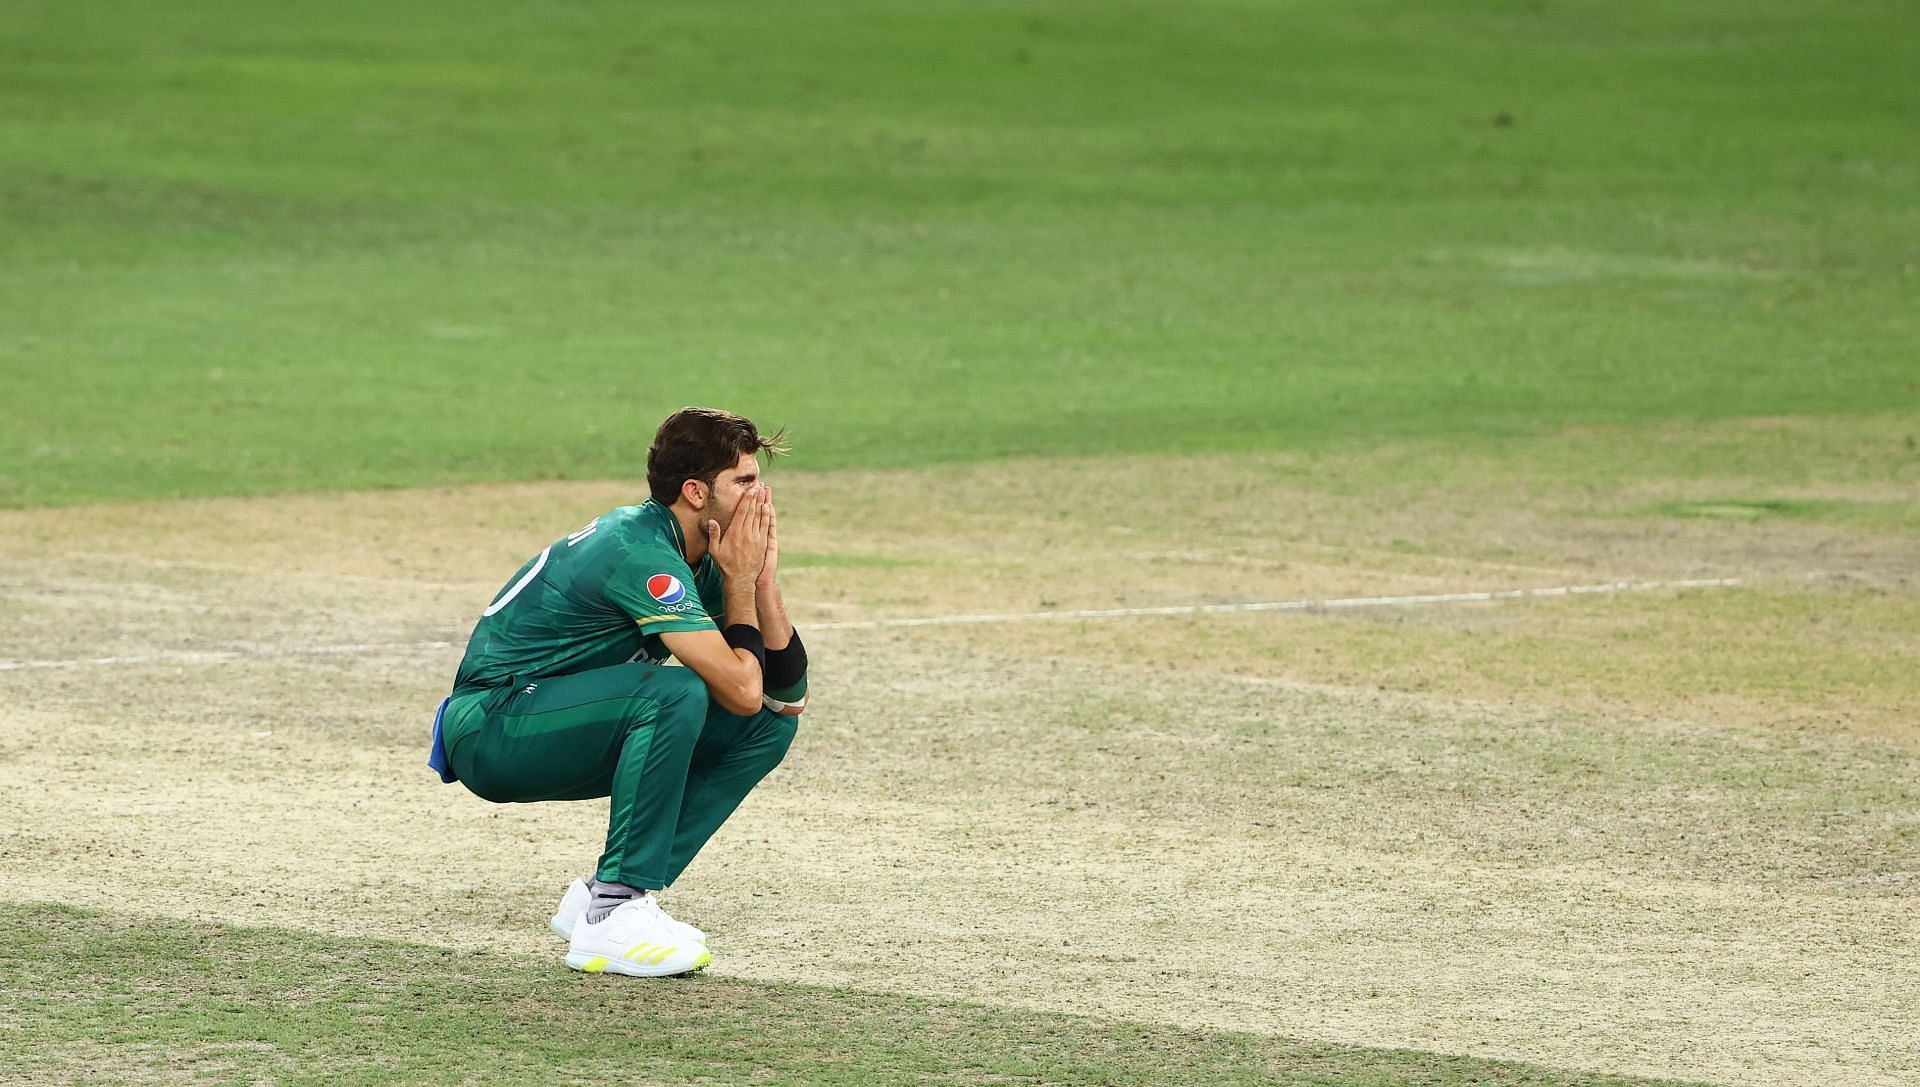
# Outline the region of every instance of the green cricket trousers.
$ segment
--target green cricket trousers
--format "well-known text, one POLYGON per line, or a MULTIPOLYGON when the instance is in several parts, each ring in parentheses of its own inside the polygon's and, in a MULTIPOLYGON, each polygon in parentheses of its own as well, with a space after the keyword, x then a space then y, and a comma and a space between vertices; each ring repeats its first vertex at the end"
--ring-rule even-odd
POLYGON ((609 827, 596 878, 647 890, 669 886, 756 784, 782 760, 795 734, 798 719, 765 710, 744 718, 709 704, 707 687, 694 670, 634 662, 454 696, 445 711, 447 756, 459 779, 484 800, 503 803, 611 798, 609 827))

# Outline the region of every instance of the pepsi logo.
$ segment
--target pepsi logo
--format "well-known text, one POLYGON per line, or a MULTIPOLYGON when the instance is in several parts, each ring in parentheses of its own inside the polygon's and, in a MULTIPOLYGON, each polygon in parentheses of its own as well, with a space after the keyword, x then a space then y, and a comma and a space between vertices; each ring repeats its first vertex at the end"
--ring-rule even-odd
POLYGON ((651 576, 647 583, 648 592, 660 603, 670 605, 680 603, 686 596, 686 588, 678 578, 670 574, 660 573, 651 576))

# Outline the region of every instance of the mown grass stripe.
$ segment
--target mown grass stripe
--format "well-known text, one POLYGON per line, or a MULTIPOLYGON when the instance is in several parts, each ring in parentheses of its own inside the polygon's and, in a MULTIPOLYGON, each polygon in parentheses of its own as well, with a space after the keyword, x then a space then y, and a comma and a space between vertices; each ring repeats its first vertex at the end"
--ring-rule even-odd
POLYGON ((631 7, 351 1, 213 5, 14 0, 0 98, 0 507, 473 481, 638 476, 651 429, 672 407, 716 402, 793 431, 796 466, 892 466, 1037 455, 1376 449, 1423 436, 1497 455, 1503 440, 1578 425, 1882 410, 1913 403, 1912 60, 1920 6, 1871 0, 1663 3, 1124 3, 740 5, 667 0, 631 7))
POLYGON ((204 1083, 375 1084, 541 1084, 638 1077, 646 1081, 832 1085, 981 1083, 1251 1085, 1630 1085, 1661 1081, 1564 1072, 1516 1063, 1409 1051, 1359 1048, 1227 1032, 1187 1030, 822 987, 771 984, 714 977, 644 982, 582 975, 553 962, 381 940, 346 940, 281 929, 131 918, 46 904, 0 904, 0 1020, 10 1025, 10 1071, 36 1083, 187 1078, 204 1083))

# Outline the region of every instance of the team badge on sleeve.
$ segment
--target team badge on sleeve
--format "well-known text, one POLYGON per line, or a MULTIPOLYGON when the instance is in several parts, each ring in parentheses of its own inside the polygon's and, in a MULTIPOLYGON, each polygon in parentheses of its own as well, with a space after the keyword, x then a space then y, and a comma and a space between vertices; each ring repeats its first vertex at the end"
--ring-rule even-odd
POLYGON ((673 575, 665 573, 658 573, 650 576, 647 582, 647 590, 654 599, 665 605, 675 605, 685 599, 687 591, 682 581, 673 575))

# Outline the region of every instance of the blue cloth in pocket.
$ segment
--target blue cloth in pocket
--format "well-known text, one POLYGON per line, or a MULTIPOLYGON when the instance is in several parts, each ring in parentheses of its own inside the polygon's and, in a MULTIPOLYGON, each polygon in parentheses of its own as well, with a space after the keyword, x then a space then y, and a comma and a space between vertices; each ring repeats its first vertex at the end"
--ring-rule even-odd
POLYGON ((438 773, 443 783, 454 783, 459 779, 450 766, 444 742, 443 727, 443 718, 452 697, 448 697, 441 702, 436 712, 432 726, 430 749, 427 765, 438 773))

